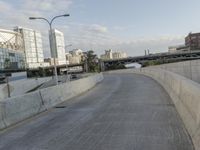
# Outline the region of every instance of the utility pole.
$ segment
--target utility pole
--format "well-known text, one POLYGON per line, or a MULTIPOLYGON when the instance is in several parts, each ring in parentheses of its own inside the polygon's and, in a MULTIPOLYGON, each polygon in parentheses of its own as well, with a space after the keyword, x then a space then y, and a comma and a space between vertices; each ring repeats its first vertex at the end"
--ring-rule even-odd
POLYGON ((55 19, 61 17, 67 17, 71 15, 69 14, 65 14, 63 15, 59 15, 54 17, 50 20, 47 19, 42 17, 29 17, 30 20, 34 20, 38 19, 46 21, 48 23, 50 31, 49 32, 49 39, 50 43, 51 55, 53 56, 54 62, 54 72, 56 85, 58 85, 58 78, 57 73, 56 60, 57 56, 56 54, 55 43, 53 43, 54 40, 53 39, 52 24, 55 19))

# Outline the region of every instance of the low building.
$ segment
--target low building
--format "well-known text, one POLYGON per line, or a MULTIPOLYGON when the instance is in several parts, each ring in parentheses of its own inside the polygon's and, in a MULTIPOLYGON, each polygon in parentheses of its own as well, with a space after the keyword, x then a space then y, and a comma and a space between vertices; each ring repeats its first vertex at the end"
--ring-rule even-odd
POLYGON ((113 49, 108 49, 110 50, 105 50, 105 54, 102 54, 100 57, 101 59, 106 60, 113 59, 112 50, 113 49))
POLYGON ((118 59, 127 58, 127 54, 124 52, 115 52, 112 54, 113 56, 112 55, 113 59, 118 59))
MULTIPOLYGON (((45 57, 44 62, 49 64, 49 66, 53 66, 54 64, 54 58, 46 58, 45 57)), ((56 57, 55 60, 56 65, 59 65, 58 60, 56 57)))
POLYGON ((189 47, 184 45, 179 45, 175 46, 172 46, 168 47, 168 52, 170 53, 174 53, 185 52, 189 51, 189 47))
POLYGON ((66 58, 67 64, 80 64, 82 61, 83 54, 84 55, 82 50, 80 49, 75 49, 71 51, 68 52, 70 53, 66 53, 66 58))
POLYGON ((200 33, 189 33, 185 38, 185 43, 184 45, 170 46, 168 49, 169 53, 183 52, 196 51, 200 50, 200 33))
POLYGON ((70 53, 66 53, 66 58, 67 64, 77 64, 81 63, 81 56, 77 55, 73 55, 70 53))
POLYGON ((12 69, 25 69, 25 54, 21 51, 12 50, 3 48, 0 48, 0 68, 1 70, 12 69))
POLYGON ((188 48, 189 46, 189 50, 200 50, 200 33, 189 33, 187 37, 185 37, 185 44, 188 48))
POLYGON ((103 60, 107 60, 118 59, 127 58, 127 54, 124 52, 113 52, 111 48, 110 50, 105 50, 105 54, 104 54, 99 57, 103 60))

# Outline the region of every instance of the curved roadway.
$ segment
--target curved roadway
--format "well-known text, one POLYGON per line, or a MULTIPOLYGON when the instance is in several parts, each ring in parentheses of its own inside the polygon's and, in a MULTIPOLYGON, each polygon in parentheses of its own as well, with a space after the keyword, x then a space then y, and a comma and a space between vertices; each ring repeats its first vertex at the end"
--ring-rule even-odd
POLYGON ((181 120, 175 109, 175 108, 168 95, 160 85, 150 78, 145 76, 133 74, 105 74, 105 78, 104 81, 88 92, 61 104, 59 106, 15 126, 0 132, 0 149, 3 150, 193 150, 193 145, 181 120))

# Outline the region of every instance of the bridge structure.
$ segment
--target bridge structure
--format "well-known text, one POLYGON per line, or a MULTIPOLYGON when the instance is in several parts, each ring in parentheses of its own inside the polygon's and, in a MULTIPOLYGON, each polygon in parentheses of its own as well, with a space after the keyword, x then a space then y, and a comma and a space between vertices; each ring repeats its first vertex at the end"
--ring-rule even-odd
MULTIPOLYGON (((191 60, 200 59, 200 49, 199 51, 195 51, 178 53, 162 53, 154 54, 143 56, 130 57, 121 59, 105 60, 99 60, 99 64, 101 71, 104 71, 111 70, 111 67, 114 66, 124 65, 134 63, 138 63, 142 65, 142 66, 147 62, 151 61, 155 61, 157 60, 161 62, 162 63, 178 62, 182 61, 191 60)), ((58 75, 61 71, 62 70, 71 70, 69 69, 75 67, 79 66, 83 68, 81 72, 88 72, 88 65, 85 61, 84 63, 74 64, 69 64, 57 65, 57 69, 58 75)), ((41 69, 46 70, 50 70, 53 72, 54 67, 52 66, 47 66, 49 67, 44 67, 41 69)), ((3 73, 20 71, 22 70, 2 70, 1 72, 3 73)), ((34 73, 39 71, 39 68, 35 68, 34 69, 30 69, 28 70, 34 73)))
MULTIPOLYGON (((57 69, 58 74, 60 74, 61 70, 66 70, 67 71, 68 70, 69 72, 70 68, 78 67, 82 67, 82 71, 80 72, 87 72, 87 64, 85 63, 80 63, 76 64, 64 64, 55 66, 58 68, 57 69)), ((53 73, 54 67, 54 66, 48 66, 46 67, 42 67, 43 70, 51 70, 53 73)), ((29 71, 34 72, 38 72, 39 70, 39 68, 31 68, 33 69, 29 69, 29 71)), ((73 72, 72 70, 71 72, 73 72)))
POLYGON ((190 60, 200 59, 200 50, 196 50, 194 51, 185 52, 177 53, 164 53, 152 54, 144 56, 142 56, 130 57, 121 59, 105 60, 101 60, 100 63, 100 67, 102 71, 104 71, 109 70, 111 66, 116 65, 124 65, 132 63, 138 63, 142 65, 146 62, 158 60, 164 63, 176 62, 190 60))
MULTIPOLYGON (((83 68, 83 72, 86 72, 87 69, 86 68, 87 65, 84 63, 79 63, 75 64, 69 64, 57 65, 57 68, 58 72, 62 69, 69 69, 75 67, 82 67, 83 68)), ((48 66, 50 67, 46 67, 45 69, 51 69, 55 68, 52 66, 48 66)))

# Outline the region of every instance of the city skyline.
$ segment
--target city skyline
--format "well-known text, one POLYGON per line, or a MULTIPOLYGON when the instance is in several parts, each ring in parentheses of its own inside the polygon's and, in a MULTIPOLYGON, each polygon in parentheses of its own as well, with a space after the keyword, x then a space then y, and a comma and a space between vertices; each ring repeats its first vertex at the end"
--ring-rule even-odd
POLYGON ((64 33, 66 45, 71 44, 73 45, 68 49, 80 48, 84 50, 94 49, 99 55, 103 53, 105 49, 113 49, 125 51, 129 56, 143 55, 145 49, 149 49, 152 53, 159 52, 167 52, 168 46, 182 44, 184 43, 184 37, 190 32, 200 32, 200 21, 194 16, 199 13, 198 7, 200 3, 196 0, 191 3, 191 2, 185 0, 181 0, 162 2, 158 0, 153 0, 149 2, 143 1, 135 1, 127 0, 123 1, 117 0, 108 0, 110 1, 103 0, 96 2, 89 0, 61 0, 56 2, 55 0, 45 0, 41 1, 37 0, 34 1, 30 0, 29 1, 21 0, 17 1, 11 0, 6 1, 0 0, 1 24, 0 28, 10 29, 18 25, 38 30, 42 32, 45 57, 50 56, 47 25, 41 21, 32 21, 28 20, 28 16, 40 16, 49 18, 55 15, 66 13, 70 13, 71 16, 67 18, 58 19, 53 26, 64 33))

